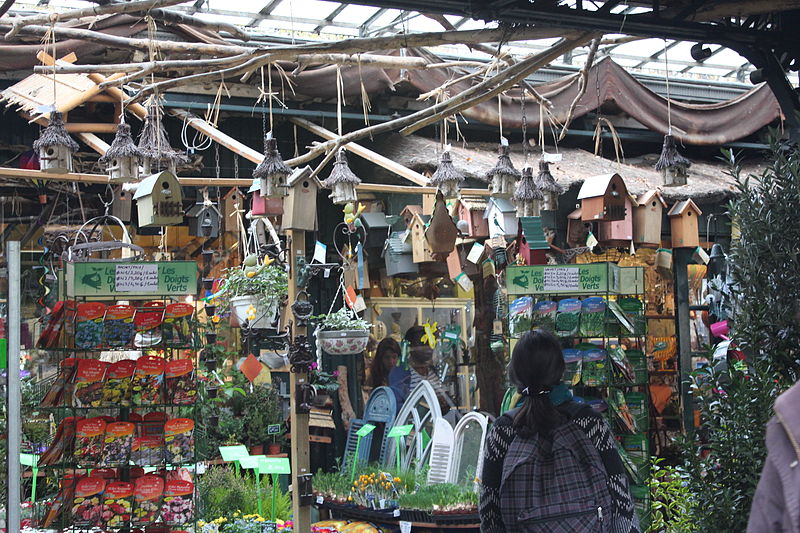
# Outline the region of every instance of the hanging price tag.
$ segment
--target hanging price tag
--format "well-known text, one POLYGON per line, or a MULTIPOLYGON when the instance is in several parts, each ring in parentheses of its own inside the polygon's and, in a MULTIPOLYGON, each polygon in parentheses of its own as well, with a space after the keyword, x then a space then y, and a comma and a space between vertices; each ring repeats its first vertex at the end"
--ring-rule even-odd
POLYGON ((399 524, 401 533, 411 533, 412 527, 412 523, 410 522, 404 521, 400 521, 399 524))
POLYGON ((316 498, 316 502, 319 506, 320 505, 324 503, 324 499, 323 496, 319 495, 316 498))

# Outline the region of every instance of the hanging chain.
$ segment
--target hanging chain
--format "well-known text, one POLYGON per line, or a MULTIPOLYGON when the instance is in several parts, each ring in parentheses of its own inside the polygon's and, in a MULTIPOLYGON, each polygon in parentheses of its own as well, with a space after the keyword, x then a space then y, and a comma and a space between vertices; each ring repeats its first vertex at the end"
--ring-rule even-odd
POLYGON ((528 162, 528 151, 527 128, 528 128, 526 112, 526 107, 525 103, 527 90, 523 89, 522 93, 521 104, 522 126, 522 139, 524 159, 524 166, 527 166, 528 162))
POLYGON ((215 175, 217 179, 218 181, 220 177, 220 160, 219 147, 218 143, 214 143, 215 151, 215 175))
POLYGON ((665 75, 666 91, 667 95, 668 127, 668 135, 672 135, 671 114, 671 104, 670 85, 668 56, 668 52, 667 39, 664 40, 665 45, 664 50, 665 75))
POLYGON ((602 125, 601 95, 600 93, 599 74, 599 69, 595 69, 595 73, 597 104, 597 118, 598 122, 597 131, 597 145, 600 149, 596 151, 596 155, 599 155, 602 159, 603 155, 602 125))
POLYGON ((237 179, 239 178, 239 158, 238 154, 234 154, 234 178, 237 179))

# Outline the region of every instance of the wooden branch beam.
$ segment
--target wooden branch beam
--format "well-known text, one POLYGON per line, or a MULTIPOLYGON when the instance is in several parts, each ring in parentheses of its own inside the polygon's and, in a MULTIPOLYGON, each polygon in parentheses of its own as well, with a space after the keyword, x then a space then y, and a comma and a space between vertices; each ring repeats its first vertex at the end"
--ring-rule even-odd
POLYGON ((188 125, 237 154, 257 164, 263 160, 263 154, 247 146, 224 133, 206 121, 198 117, 191 115, 187 110, 174 109, 169 111, 170 114, 183 120, 187 120, 188 125))
POLYGON ((75 135, 88 146, 94 150, 100 155, 104 155, 108 149, 109 149, 110 145, 92 133, 88 132, 82 132, 75 135))
POLYGON ((216 22, 208 21, 183 13, 171 10, 158 8, 149 10, 149 14, 155 19, 170 23, 188 25, 193 27, 215 31, 225 31, 229 33, 233 36, 244 41, 249 41, 251 37, 249 33, 242 30, 235 25, 223 22, 216 22))
MULTIPOLYGON (((393 173, 405 178, 419 186, 424 186, 428 184, 428 178, 423 175, 376 152, 355 143, 350 143, 345 146, 349 151, 393 173)), ((289 121, 327 140, 334 140, 338 138, 337 134, 323 127, 301 118, 294 117, 289 119, 289 121)))
MULTIPOLYGON (((175 5, 185 2, 185 0, 138 0, 125 3, 117 3, 63 11, 59 13, 54 13, 24 17, 11 20, 12 28, 5 36, 6 41, 11 39, 26 26, 45 24, 101 15, 131 13, 145 11, 155 8, 175 5)), ((0 19, 0 23, 6 23, 9 21, 0 19)), ((57 28, 55 32, 60 33, 62 28, 57 28)))

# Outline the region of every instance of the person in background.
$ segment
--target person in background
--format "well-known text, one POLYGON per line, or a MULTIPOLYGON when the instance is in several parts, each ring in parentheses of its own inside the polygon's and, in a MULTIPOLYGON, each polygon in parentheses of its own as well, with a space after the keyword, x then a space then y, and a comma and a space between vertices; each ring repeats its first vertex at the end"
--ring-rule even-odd
POLYGON ((537 329, 524 334, 515 346, 509 366, 509 378, 524 398, 522 406, 507 412, 498 418, 487 436, 483 466, 480 476, 481 489, 479 509, 482 533, 495 533, 533 531, 572 531, 578 533, 606 531, 613 533, 639 533, 638 525, 625 471, 610 428, 602 416, 587 405, 574 402, 570 390, 562 381, 565 365, 559 340, 548 332, 537 329), (559 479, 538 479, 535 469, 527 480, 525 470, 517 470, 528 464, 532 457, 534 465, 572 467, 559 479), (547 500, 545 505, 519 513, 517 507, 547 500), (568 444, 575 453, 572 460, 566 459, 561 447, 568 444), (526 488, 529 481, 530 492, 515 490, 521 482, 526 488), (551 449, 553 453, 534 457, 530 454, 551 449), (591 501, 581 498, 591 493, 591 501), (581 476, 574 470, 581 465, 581 476), (556 433, 559 439, 557 449, 555 437, 556 433), (562 497, 566 501, 551 501, 562 497), (521 518, 526 513, 531 519, 521 518))
POLYGON ((387 337, 380 341, 377 347, 375 356, 370 366, 368 385, 373 389, 382 386, 389 386, 389 374, 397 365, 401 351, 399 343, 391 337, 387 337))
POLYGON ((389 380, 399 402, 403 403, 410 393, 421 381, 426 380, 432 385, 438 399, 444 415, 454 404, 447 394, 441 380, 433 366, 433 351, 428 344, 421 341, 425 333, 424 328, 420 326, 414 326, 406 332, 405 339, 410 345, 408 357, 408 370, 397 367, 390 373, 389 380))

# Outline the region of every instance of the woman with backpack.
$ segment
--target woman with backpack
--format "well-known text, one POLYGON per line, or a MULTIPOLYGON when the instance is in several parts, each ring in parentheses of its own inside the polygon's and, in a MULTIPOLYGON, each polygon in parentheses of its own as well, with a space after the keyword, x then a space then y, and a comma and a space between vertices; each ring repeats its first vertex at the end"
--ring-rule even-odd
POLYGON ((625 472, 610 429, 603 417, 589 406, 575 402, 568 387, 561 383, 565 365, 559 340, 547 331, 535 330, 523 335, 514 349, 509 367, 509 378, 524 398, 522 406, 505 413, 497 419, 487 438, 481 478, 480 512, 482 533, 516 532, 523 533, 639 533, 638 524, 625 472))

